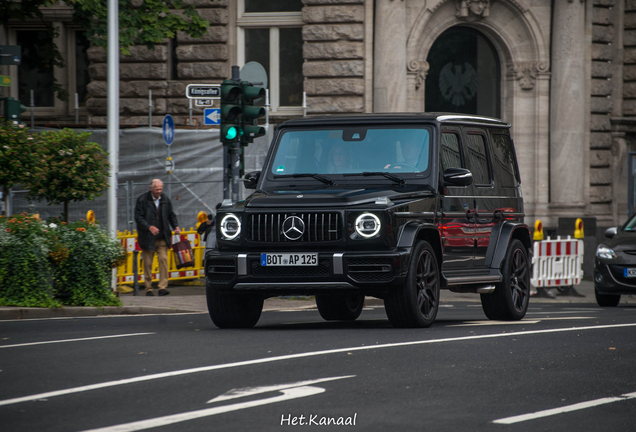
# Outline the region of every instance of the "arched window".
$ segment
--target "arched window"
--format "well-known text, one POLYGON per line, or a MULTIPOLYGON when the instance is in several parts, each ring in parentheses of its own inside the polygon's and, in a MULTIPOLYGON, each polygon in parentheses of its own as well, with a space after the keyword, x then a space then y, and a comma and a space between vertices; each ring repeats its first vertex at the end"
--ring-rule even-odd
POLYGON ((433 44, 427 58, 430 68, 427 74, 425 92, 425 109, 429 112, 447 112, 473 114, 495 117, 500 117, 500 68, 498 56, 493 46, 483 34, 472 28, 461 26, 456 26, 445 31, 433 44))

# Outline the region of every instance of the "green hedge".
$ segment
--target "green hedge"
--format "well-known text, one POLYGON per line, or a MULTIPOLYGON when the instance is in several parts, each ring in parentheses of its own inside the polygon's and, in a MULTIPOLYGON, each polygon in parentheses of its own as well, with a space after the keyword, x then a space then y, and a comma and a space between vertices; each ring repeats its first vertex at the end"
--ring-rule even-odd
POLYGON ((0 306, 57 307, 64 305, 87 306, 118 306, 122 304, 110 289, 112 270, 126 256, 123 247, 98 225, 81 220, 76 222, 68 223, 55 219, 43 221, 36 217, 24 213, 8 217, 0 217, 0 306))

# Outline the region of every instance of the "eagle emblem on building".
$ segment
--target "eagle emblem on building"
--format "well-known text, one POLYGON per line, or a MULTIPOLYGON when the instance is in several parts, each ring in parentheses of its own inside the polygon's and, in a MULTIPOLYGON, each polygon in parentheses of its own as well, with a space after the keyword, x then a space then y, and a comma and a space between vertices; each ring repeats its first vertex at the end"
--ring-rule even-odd
POLYGON ((463 65, 454 65, 451 61, 442 68, 439 77, 439 87, 443 97, 458 108, 474 98, 477 92, 478 84, 477 72, 470 64, 466 63, 463 65))

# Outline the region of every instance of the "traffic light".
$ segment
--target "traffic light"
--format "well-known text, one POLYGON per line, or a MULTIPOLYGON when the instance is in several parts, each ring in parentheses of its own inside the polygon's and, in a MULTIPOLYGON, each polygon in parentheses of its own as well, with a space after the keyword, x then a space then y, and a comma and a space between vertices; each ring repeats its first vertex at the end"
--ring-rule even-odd
POLYGON ((21 123, 21 113, 26 111, 26 107, 18 100, 15 100, 13 97, 1 98, 4 99, 4 114, 5 120, 17 123, 21 123))
POLYGON ((264 97, 266 92, 264 88, 255 86, 251 82, 241 81, 243 105, 243 112, 241 124, 243 132, 243 135, 240 137, 241 145, 246 146, 250 143, 252 143, 254 138, 266 135, 264 127, 258 126, 258 118, 265 116, 265 108, 255 105, 258 100, 264 97))
POLYGON ((224 80, 221 86, 221 140, 224 145, 232 145, 243 133, 241 126, 243 110, 242 109, 242 101, 243 91, 239 82, 232 80, 224 80))

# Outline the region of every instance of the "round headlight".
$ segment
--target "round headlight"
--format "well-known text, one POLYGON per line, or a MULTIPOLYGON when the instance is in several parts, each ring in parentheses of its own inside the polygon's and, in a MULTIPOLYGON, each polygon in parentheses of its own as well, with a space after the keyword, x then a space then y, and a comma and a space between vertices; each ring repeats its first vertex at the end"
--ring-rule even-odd
POLYGON ((368 238, 372 237, 378 234, 380 230, 381 226, 380 220, 376 215, 369 213, 364 213, 356 218, 355 228, 357 233, 363 237, 368 238))
POLYGON ((220 225, 220 229, 221 233, 226 240, 232 240, 237 237, 240 233, 241 229, 241 224, 240 219, 231 213, 224 216, 222 220, 220 225))

